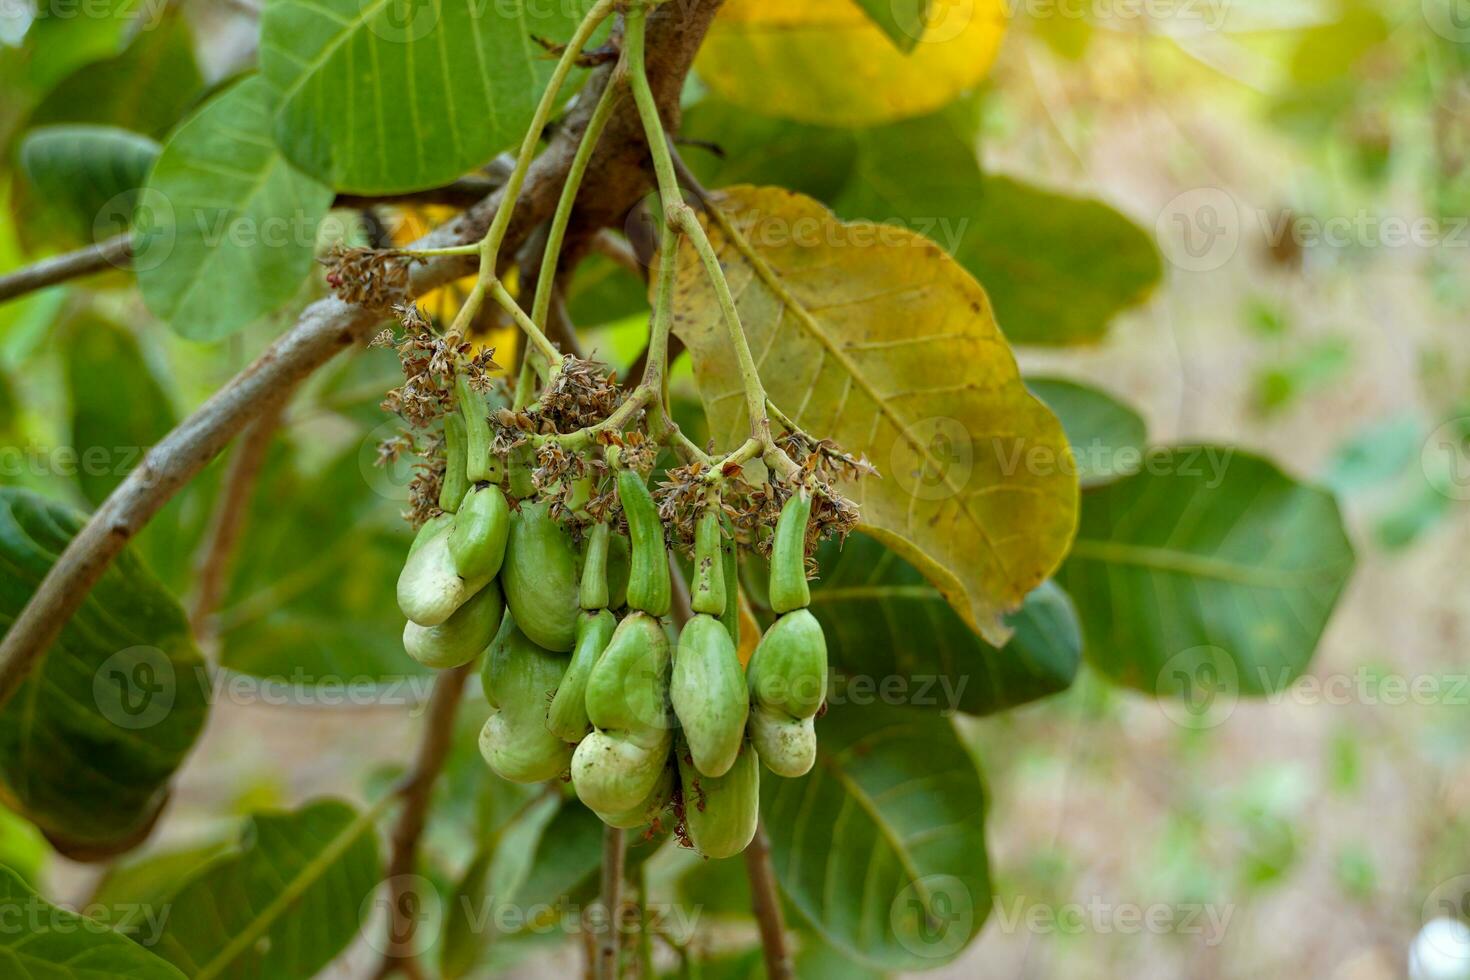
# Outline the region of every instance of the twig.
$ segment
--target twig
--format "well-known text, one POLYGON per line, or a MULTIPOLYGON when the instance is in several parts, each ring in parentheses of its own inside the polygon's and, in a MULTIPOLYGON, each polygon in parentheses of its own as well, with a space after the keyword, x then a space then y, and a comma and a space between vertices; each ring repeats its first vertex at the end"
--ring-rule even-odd
POLYGON ((625 859, 625 832, 621 829, 604 826, 604 845, 601 878, 601 902, 607 917, 606 930, 599 940, 597 974, 598 980, 617 980, 618 970, 619 937, 617 919, 621 907, 625 859))
POLYGON ((591 249, 611 260, 625 270, 646 281, 648 277, 648 266, 643 263, 627 240, 616 236, 610 230, 602 229, 591 238, 591 249))
POLYGON ((0 277, 0 304, 41 289, 84 276, 104 271, 111 267, 127 267, 132 257, 131 233, 124 233, 90 246, 42 260, 0 277))
POLYGON ((218 638, 214 615, 227 588, 238 544, 248 519, 250 504, 257 481, 284 406, 278 404, 275 409, 262 414, 247 426, 240 439, 228 469, 207 537, 196 564, 196 591, 190 614, 190 621, 197 641, 206 648, 212 648, 218 638))
POLYGON ((425 826, 432 789, 443 768, 452 744, 456 716, 467 678, 474 667, 472 663, 442 672, 436 679, 426 714, 424 731, 412 767, 397 790, 403 801, 392 835, 392 850, 387 875, 390 897, 387 947, 376 977, 381 979, 401 970, 411 977, 423 977, 412 946, 418 920, 409 906, 417 865, 418 846, 425 826))
MULTIPOLYGON (((292 329, 163 439, 120 484, 65 549, 0 643, 0 707, 10 698, 122 549, 178 490, 195 476, 267 403, 288 394, 301 381, 339 351, 360 341, 381 319, 377 312, 330 297, 308 306, 292 329)), ((650 70, 657 100, 666 114, 677 114, 678 92, 720 0, 689 0, 657 10, 652 23, 659 29, 650 70)), ((525 177, 515 218, 504 235, 506 244, 518 245, 535 225, 550 217, 592 106, 580 102, 525 177)), ((628 144, 642 128, 637 115, 620 107, 591 166, 598 171, 600 195, 579 219, 604 226, 626 212, 647 188, 647 173, 628 158, 628 144)), ((424 247, 443 247, 482 240, 499 206, 503 189, 415 244, 424 247)), ((444 258, 412 268, 410 290, 415 296, 467 274, 475 265, 465 258, 444 258)), ((613 69, 603 68, 583 87, 589 98, 608 83, 613 69)))
POLYGON ((769 843, 763 825, 758 825, 754 838, 744 853, 753 906, 760 932, 768 980, 791 980, 794 976, 793 963, 787 942, 785 924, 771 862, 769 843))

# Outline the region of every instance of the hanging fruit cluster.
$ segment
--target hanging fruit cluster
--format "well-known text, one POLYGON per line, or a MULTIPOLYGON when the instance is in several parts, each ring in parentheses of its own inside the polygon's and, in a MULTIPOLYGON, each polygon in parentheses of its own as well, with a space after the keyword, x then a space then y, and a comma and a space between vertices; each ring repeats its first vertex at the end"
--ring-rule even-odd
POLYGON ((413 496, 419 528, 397 584, 407 653, 432 669, 462 667, 480 658, 483 689, 492 711, 479 737, 482 756, 501 778, 526 783, 569 778, 578 798, 611 827, 670 826, 703 856, 724 857, 741 852, 756 833, 761 765, 780 776, 802 776, 816 763, 815 721, 827 687, 827 651, 821 628, 809 611, 808 552, 820 533, 843 533, 855 518, 850 505, 831 492, 815 463, 796 472, 797 480, 747 485, 738 467, 716 470, 697 462, 666 470, 657 500, 647 478, 659 451, 641 411, 594 364, 568 357, 534 403, 515 409, 488 406, 490 356, 471 357, 469 346, 436 334, 410 311, 404 313, 408 337, 397 345, 410 380, 386 404, 429 434, 413 496), (754 559, 769 554, 769 608, 777 617, 744 667, 740 657, 739 553, 743 543, 754 559), (671 549, 691 555, 687 605, 675 626, 675 595, 684 588, 670 562, 671 549), (812 526, 813 499, 823 501, 821 526, 812 526))

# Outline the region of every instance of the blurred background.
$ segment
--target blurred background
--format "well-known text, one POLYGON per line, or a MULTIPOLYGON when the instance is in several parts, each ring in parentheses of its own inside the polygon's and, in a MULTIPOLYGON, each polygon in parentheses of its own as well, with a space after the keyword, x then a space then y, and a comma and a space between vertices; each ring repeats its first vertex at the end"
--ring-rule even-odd
MULTIPOLYGON (((1340 497, 1359 563, 1306 678, 1275 699, 1223 704, 1204 721, 1103 683, 1086 666, 1069 692, 996 718, 964 721, 993 793, 989 829, 997 902, 979 942, 938 977, 1313 977, 1369 980, 1406 976, 1410 944, 1423 925, 1470 890, 1470 582, 1470 447, 1470 5, 1460 0, 1081 0, 1021 1, 984 92, 980 154, 987 171, 1106 201, 1156 238, 1165 266, 1160 287, 1092 346, 1018 351, 1025 371, 1086 380, 1136 407, 1155 442, 1218 440, 1260 452, 1340 497)), ((252 540, 215 630, 228 639, 232 667, 283 672, 402 670, 394 608, 373 608, 407 534, 396 521, 404 480, 372 466, 372 446, 392 429, 375 404, 397 371, 392 355, 377 351, 332 365, 291 409, 255 508, 252 540)), ((157 327, 122 273, 0 305, 0 479, 89 507, 102 500, 131 462, 66 467, 52 449, 71 445, 146 446, 244 365, 291 320, 296 303, 217 344, 193 343, 157 327)), ((359 798, 408 759, 424 678, 407 677, 399 701, 354 707, 273 703, 268 690, 220 702, 179 783, 161 846, 209 840, 225 815, 333 791, 359 798)), ((254 0, 187 0, 148 49, 90 61, 83 49, 112 42, 78 34, 75 62, 46 65, 0 56, 0 133, 13 151, 24 128, 85 117, 162 138, 195 92, 250 63, 255 34, 254 0)), ((1 185, 0 272, 95 235, 47 212, 57 190, 30 185, 13 160, 1 185)), ((185 587, 219 463, 147 533, 139 548, 169 585, 185 587)), ((52 855, 32 829, 0 809, 0 862, 25 869, 58 897, 86 898, 99 873, 52 855)), ((564 975, 567 955, 536 949, 506 951, 517 977, 564 975)), ((595 335, 591 344, 615 362, 635 351, 639 317, 595 335)), ((430 840, 450 864, 467 848, 450 818, 430 840)), ((19 42, 26 19, 9 3, 0 8, 0 41, 19 42)), ((358 948, 328 975, 357 976, 374 952, 358 948)), ((363 234, 349 214, 322 237, 363 234)), ((449 813, 468 805, 451 779, 449 813)), ((79 179, 72 192, 106 189, 79 179)), ((403 214, 408 227, 434 215, 403 214)))

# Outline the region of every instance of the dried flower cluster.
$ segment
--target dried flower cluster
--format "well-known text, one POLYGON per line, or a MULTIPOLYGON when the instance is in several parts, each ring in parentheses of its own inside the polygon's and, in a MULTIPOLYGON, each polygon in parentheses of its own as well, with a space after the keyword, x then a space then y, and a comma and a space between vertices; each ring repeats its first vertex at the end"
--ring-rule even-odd
POLYGON ((326 282, 336 295, 346 302, 362 306, 375 312, 388 313, 409 299, 409 279, 406 261, 394 252, 367 248, 347 247, 339 244, 332 247, 320 260, 327 269, 326 282))

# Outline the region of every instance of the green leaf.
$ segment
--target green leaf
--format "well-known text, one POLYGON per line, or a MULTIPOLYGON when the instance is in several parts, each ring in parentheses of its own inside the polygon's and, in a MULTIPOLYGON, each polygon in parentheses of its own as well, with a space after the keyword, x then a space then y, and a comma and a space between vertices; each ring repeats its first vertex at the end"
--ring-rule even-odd
POLYGON ((1135 471, 1142 460, 1147 440, 1147 429, 1143 418, 1130 407, 1099 389, 1058 378, 1027 377, 1026 386, 1058 415, 1067 434, 1083 488, 1100 485, 1135 471))
POLYGON ((900 51, 911 52, 924 34, 930 13, 931 0, 854 0, 858 5, 887 36, 900 51))
POLYGON ((280 94, 275 136, 291 162, 341 191, 366 194, 405 192, 446 183, 487 161, 522 137, 555 63, 534 38, 567 41, 592 0, 537 4, 413 3, 408 0, 279 0, 267 5, 263 16, 260 58, 263 75, 280 94))
MULTIPOLYGON (((222 858, 232 858, 239 846, 234 839, 208 839, 200 843, 177 849, 152 852, 109 865, 91 897, 94 904, 112 907, 148 907, 161 909, 169 906, 180 889, 212 862, 222 858)), ((135 919, 125 927, 118 927, 146 946, 157 940, 148 929, 162 926, 144 919, 135 919)))
POLYGON ((379 483, 384 473, 373 466, 376 438, 365 438, 314 470, 283 441, 278 441, 267 458, 248 519, 250 546, 239 555, 227 603, 218 616, 222 666, 279 684, 307 699, 343 685, 380 685, 373 697, 399 703, 414 703, 430 673, 404 652, 401 640, 404 622, 395 598, 395 584, 412 536, 397 514, 396 498, 382 495, 394 489, 379 483))
POLYGON ((966 111, 951 110, 861 133, 856 179, 833 205, 838 214, 910 226, 943 246, 986 288, 1002 330, 1011 342, 1030 344, 1071 344, 1095 342, 1105 334, 1109 321, 1120 311, 1145 300, 1162 276, 1161 259, 1148 233, 1102 202, 1050 192, 1008 177, 985 175, 978 164, 972 116, 966 111))
POLYGON ((172 429, 178 420, 173 405, 146 360, 134 334, 99 317, 85 316, 68 325, 65 352, 67 377, 71 403, 72 444, 78 458, 77 475, 84 497, 95 506, 104 501, 131 469, 141 461, 143 454, 172 429))
POLYGON ((985 797, 979 773, 950 723, 937 715, 883 706, 836 705, 817 723, 818 757, 814 771, 799 779, 762 778, 762 813, 771 841, 773 866, 784 892, 816 931, 838 951, 881 970, 930 969, 953 960, 978 932, 991 907, 991 890, 984 835, 985 797))
POLYGON ((115 127, 90 125, 59 125, 39 128, 28 133, 20 147, 20 162, 31 187, 47 211, 57 214, 72 237, 92 242, 99 216, 112 209, 125 213, 130 212, 161 147, 151 138, 115 127))
POLYGON ((183 980, 183 975, 169 964, 100 923, 44 901, 11 869, 0 866, 0 919, 9 924, 0 931, 0 972, 9 977, 43 980, 183 980))
POLYGON ((474 970, 485 947, 495 936, 484 932, 484 924, 499 922, 498 912, 508 907, 522 910, 528 907, 519 894, 541 856, 543 840, 558 846, 545 848, 554 855, 561 851, 563 843, 550 835, 552 824, 563 808, 558 797, 544 795, 534 799, 486 837, 465 871, 458 880, 447 904, 440 953, 441 971, 445 978, 465 977, 474 970))
POLYGON ((854 533, 842 546, 830 541, 819 550, 820 581, 812 593, 811 610, 826 631, 830 661, 845 681, 833 695, 853 704, 884 703, 985 716, 1062 691, 1072 683, 1082 656, 1080 631, 1067 596, 1048 582, 1030 594, 1020 610, 1006 620, 1015 633, 1007 646, 997 649, 975 634, 920 572, 871 537, 854 533))
POLYGON ((806 124, 765 116, 710 95, 685 111, 680 133, 688 139, 707 141, 722 150, 723 156, 693 145, 683 152, 687 163, 706 187, 720 188, 741 184, 782 187, 831 203, 853 177, 859 145, 859 134, 850 129, 806 124))
MULTIPOLYGON (((168 795, 167 784, 198 736, 207 710, 202 659, 193 644, 184 612, 130 550, 123 550, 0 715, 0 777, 10 800, 68 854, 107 855, 132 847, 157 816, 168 795)), ((0 488, 0 625, 7 630, 58 555, 83 524, 82 515, 23 490, 0 488)))
POLYGON ((1328 492, 1294 481, 1268 461, 1237 450, 1210 446, 1168 448, 1151 453, 1140 473, 1085 495, 1081 525, 1073 551, 1058 580, 1078 604, 1088 660, 1112 680, 1148 693, 1194 696, 1193 683, 1207 681, 1232 694, 1259 695, 1284 691, 1304 670, 1355 562, 1335 499, 1328 492))
POLYGON ((292 299, 311 268, 317 226, 331 205, 332 190, 299 173, 284 160, 270 138, 271 89, 263 80, 251 77, 209 102, 174 133, 162 151, 137 209, 134 224, 139 285, 150 310, 184 336, 194 340, 215 340, 230 334, 292 299))
MULTIPOLYGON (((723 222, 711 218, 711 240, 727 272, 751 349, 771 399, 806 431, 870 459, 884 476, 842 485, 860 507, 864 528, 917 566, 972 626, 997 644, 1008 634, 1000 618, 1050 575, 1065 555, 1075 524, 1077 480, 1068 469, 1065 434, 1055 416, 1026 390, 980 286, 934 243, 907 230, 868 223, 843 223, 814 201, 780 189, 739 186, 715 197, 723 222)), ((681 250, 677 273, 683 311, 674 329, 688 347, 716 446, 733 450, 750 433, 742 380, 730 355, 727 329, 699 258, 687 247, 681 250)))
MULTIPOLYGON (((204 82, 193 52, 193 44, 188 23, 178 8, 171 8, 155 22, 144 21, 145 30, 139 30, 121 53, 102 61, 80 66, 52 89, 31 114, 27 127, 66 123, 91 123, 116 126, 160 140, 198 98, 204 82)), ((76 26, 72 17, 62 26, 65 31, 76 26)))
POLYGON ((167 925, 154 950, 196 980, 268 977, 272 980, 307 980, 333 959, 360 933, 367 900, 379 884, 380 866, 371 810, 362 814, 346 803, 331 800, 313 803, 293 812, 258 813, 249 820, 234 858, 214 861, 176 893, 167 925))

